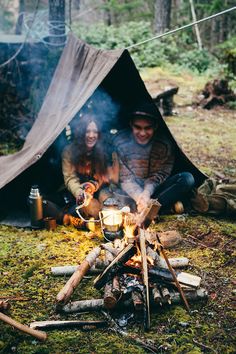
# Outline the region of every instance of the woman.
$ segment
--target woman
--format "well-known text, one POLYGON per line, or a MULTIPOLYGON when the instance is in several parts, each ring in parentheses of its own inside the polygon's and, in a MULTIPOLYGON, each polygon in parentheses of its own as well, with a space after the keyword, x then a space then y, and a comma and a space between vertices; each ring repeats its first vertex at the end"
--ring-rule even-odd
MULTIPOLYGON (((77 205, 84 205, 81 209, 82 214, 86 217, 92 217, 97 218, 103 201, 109 197, 108 185, 113 179, 113 183, 118 182, 114 180, 114 167, 115 163, 112 159, 112 154, 109 154, 104 142, 99 121, 92 115, 86 114, 81 118, 72 143, 64 149, 62 156, 62 168, 65 186, 75 199, 77 205)), ((74 210, 70 208, 68 213, 74 215, 75 205, 74 210)), ((64 223, 67 222, 65 216, 64 223)))

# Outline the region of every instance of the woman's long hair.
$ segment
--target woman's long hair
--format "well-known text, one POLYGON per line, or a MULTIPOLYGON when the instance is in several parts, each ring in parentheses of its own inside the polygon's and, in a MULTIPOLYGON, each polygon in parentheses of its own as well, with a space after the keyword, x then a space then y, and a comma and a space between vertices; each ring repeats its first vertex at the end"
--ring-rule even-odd
POLYGON ((84 114, 78 122, 78 127, 75 129, 73 141, 71 145, 71 162, 76 165, 80 166, 81 170, 85 169, 88 161, 91 163, 91 167, 90 176, 96 175, 98 179, 102 179, 106 176, 107 168, 107 158, 105 146, 103 139, 102 133, 101 126, 100 122, 94 116, 90 114, 84 114), (92 121, 96 124, 98 131, 98 138, 96 143, 92 150, 88 151, 86 144, 86 132, 88 126, 92 121))

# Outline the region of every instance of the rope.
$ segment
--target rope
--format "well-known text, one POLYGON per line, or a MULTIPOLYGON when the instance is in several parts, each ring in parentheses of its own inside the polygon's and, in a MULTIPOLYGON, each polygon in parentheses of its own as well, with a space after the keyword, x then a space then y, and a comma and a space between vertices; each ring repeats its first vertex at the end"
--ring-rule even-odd
POLYGON ((140 45, 151 41, 157 39, 161 38, 168 35, 173 34, 179 31, 190 27, 195 25, 217 17, 229 12, 236 10, 236 6, 235 6, 231 8, 215 14, 204 18, 193 22, 178 28, 161 34, 157 35, 153 37, 137 43, 131 45, 125 48, 126 49, 130 49, 140 45))
MULTIPOLYGON (((31 29, 32 28, 29 28, 26 34, 24 42, 22 43, 18 49, 15 54, 6 61, 0 64, 0 68, 1 68, 9 64, 10 62, 16 58, 23 48, 29 36, 30 32, 31 29)), ((36 17, 37 12, 39 7, 40 0, 37 0, 37 1, 34 12, 33 17, 32 23, 31 27, 32 27, 33 24, 36 17)))

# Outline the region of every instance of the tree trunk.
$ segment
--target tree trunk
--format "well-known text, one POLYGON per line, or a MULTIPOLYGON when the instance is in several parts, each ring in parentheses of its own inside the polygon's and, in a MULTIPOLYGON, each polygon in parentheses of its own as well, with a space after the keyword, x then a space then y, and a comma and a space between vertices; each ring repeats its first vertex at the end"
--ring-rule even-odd
MULTIPOLYGON (((197 37, 198 46, 199 50, 202 50, 202 42, 199 29, 198 24, 195 24, 194 29, 195 27, 196 39, 197 37)), ((194 22, 198 21, 197 20, 194 4, 193 0, 189 0, 191 9, 192 17, 194 22)))
POLYGON ((15 34, 21 34, 22 32, 22 27, 23 19, 25 8, 25 0, 20 0, 19 3, 19 13, 16 25, 15 34))
POLYGON ((57 45, 64 44, 65 42, 65 0, 49 0, 49 21, 50 25, 49 30, 51 38, 50 37, 50 42, 57 45))
POLYGON ((164 31, 170 28, 171 10, 171 0, 156 0, 155 3, 155 31, 158 35, 159 34, 166 32, 164 31))

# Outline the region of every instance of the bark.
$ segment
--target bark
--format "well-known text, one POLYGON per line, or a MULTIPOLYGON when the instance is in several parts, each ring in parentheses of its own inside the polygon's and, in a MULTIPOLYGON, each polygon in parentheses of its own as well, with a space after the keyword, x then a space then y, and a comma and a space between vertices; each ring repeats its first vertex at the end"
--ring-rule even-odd
POLYGON ((119 279, 119 276, 115 276, 112 281, 112 292, 116 298, 116 299, 120 299, 119 298, 121 294, 121 291, 119 279))
MULTIPOLYGON (((70 265, 66 266, 61 266, 51 267, 51 271, 52 275, 57 276, 68 276, 73 275, 73 273, 79 269, 79 265, 76 266, 70 265)), ((105 267, 105 262, 102 268, 96 268, 95 266, 91 267, 88 271, 88 274, 97 274, 101 273, 101 272, 105 267)))
POLYGON ((156 284, 155 283, 152 289, 152 294, 155 305, 156 304, 162 305, 162 297, 160 292, 156 284))
POLYGON ((115 295, 113 294, 112 289, 112 285, 111 283, 107 283, 105 287, 104 294, 104 307, 109 310, 114 308, 115 307, 117 303, 117 299, 115 295))
POLYGON ((102 309, 104 309, 104 299, 92 299, 90 300, 83 300, 71 302, 59 309, 63 312, 68 313, 74 313, 90 311, 98 311, 102 309))
POLYGON ((136 311, 140 311, 143 310, 144 306, 143 298, 141 293, 137 291, 133 290, 131 295, 132 297, 133 304, 136 311))
POLYGON ((154 19, 155 26, 155 30, 156 34, 160 34, 165 32, 166 30, 170 28, 171 12, 171 0, 156 0, 155 3, 155 21, 154 19))

